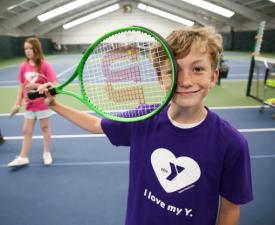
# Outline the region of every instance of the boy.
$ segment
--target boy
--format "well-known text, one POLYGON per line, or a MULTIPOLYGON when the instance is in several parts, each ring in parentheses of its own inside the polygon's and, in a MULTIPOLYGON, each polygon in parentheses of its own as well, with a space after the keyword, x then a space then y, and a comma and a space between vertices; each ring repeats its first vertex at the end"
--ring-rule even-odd
POLYGON ((250 161, 247 142, 241 134, 216 114, 204 106, 204 100, 210 88, 214 87, 218 77, 218 65, 222 51, 222 39, 211 26, 203 28, 185 28, 173 32, 168 36, 167 40, 176 58, 179 69, 177 87, 170 104, 157 115, 145 121, 132 123, 121 123, 98 118, 57 103, 53 97, 49 96, 47 100, 50 108, 82 128, 94 133, 105 133, 110 140, 112 144, 119 146, 130 146, 130 174, 126 220, 125 225, 215 225, 217 220, 217 225, 236 225, 239 219, 240 211, 239 205, 246 203, 252 200, 250 161))

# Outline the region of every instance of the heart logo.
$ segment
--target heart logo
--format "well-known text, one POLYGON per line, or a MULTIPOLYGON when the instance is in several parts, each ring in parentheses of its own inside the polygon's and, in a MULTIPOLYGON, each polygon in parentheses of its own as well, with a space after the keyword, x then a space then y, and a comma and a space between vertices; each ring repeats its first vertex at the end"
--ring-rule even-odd
POLYGON ((38 77, 38 73, 34 72, 26 72, 25 75, 26 80, 31 83, 35 83, 37 81, 38 77))
POLYGON ((181 192, 182 189, 186 188, 196 182, 200 178, 201 172, 200 168, 196 161, 189 157, 183 156, 176 158, 172 152, 168 150, 163 148, 159 148, 154 151, 151 156, 151 163, 155 173, 160 183, 164 190, 168 193, 179 191, 181 192))

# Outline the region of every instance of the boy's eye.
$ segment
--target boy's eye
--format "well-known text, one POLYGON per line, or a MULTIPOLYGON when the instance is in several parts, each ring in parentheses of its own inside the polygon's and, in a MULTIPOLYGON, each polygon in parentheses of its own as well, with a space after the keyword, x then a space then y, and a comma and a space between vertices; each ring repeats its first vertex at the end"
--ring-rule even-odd
POLYGON ((204 71, 204 68, 199 66, 197 66, 193 68, 193 72, 198 73, 200 73, 204 71))

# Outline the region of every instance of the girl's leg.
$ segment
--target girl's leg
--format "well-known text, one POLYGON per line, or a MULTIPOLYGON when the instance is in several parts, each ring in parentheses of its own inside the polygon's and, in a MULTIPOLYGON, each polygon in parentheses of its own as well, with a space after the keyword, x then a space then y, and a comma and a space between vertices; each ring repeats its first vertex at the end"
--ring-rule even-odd
POLYGON ((44 142, 43 157, 43 161, 44 165, 51 165, 53 160, 50 152, 51 136, 50 121, 49 117, 47 118, 40 119, 40 122, 41 130, 43 134, 44 142))
POLYGON ((30 119, 26 118, 24 119, 23 132, 23 140, 20 155, 22 157, 28 157, 32 142, 32 134, 36 119, 30 119))
POLYGON ((29 160, 28 157, 32 142, 32 136, 33 128, 35 124, 35 119, 30 119, 26 118, 24 119, 23 132, 23 139, 20 155, 14 159, 14 160, 9 163, 8 162, 8 167, 13 167, 24 166, 29 164, 29 160))
POLYGON ((51 136, 50 122, 50 118, 42 118, 44 119, 40 119, 40 125, 43 136, 44 143, 44 147, 43 151, 46 152, 50 152, 51 136))

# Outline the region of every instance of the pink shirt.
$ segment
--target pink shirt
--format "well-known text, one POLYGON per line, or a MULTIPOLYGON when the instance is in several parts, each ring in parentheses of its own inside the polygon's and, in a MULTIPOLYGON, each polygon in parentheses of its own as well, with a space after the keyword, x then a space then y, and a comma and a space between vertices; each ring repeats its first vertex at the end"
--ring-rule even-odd
MULTIPOLYGON (((27 84, 32 83, 37 83, 42 84, 48 82, 53 82, 57 80, 56 75, 52 68, 52 67, 47 61, 43 60, 42 63, 41 68, 39 73, 38 73, 35 65, 33 65, 27 61, 21 64, 20 66, 18 78, 19 82, 25 87, 27 84)), ((32 100, 28 99, 27 94, 28 89, 24 88, 24 95, 26 103, 26 110, 31 111, 37 111, 44 110, 48 109, 48 107, 44 102, 45 98, 39 98, 32 100)))

